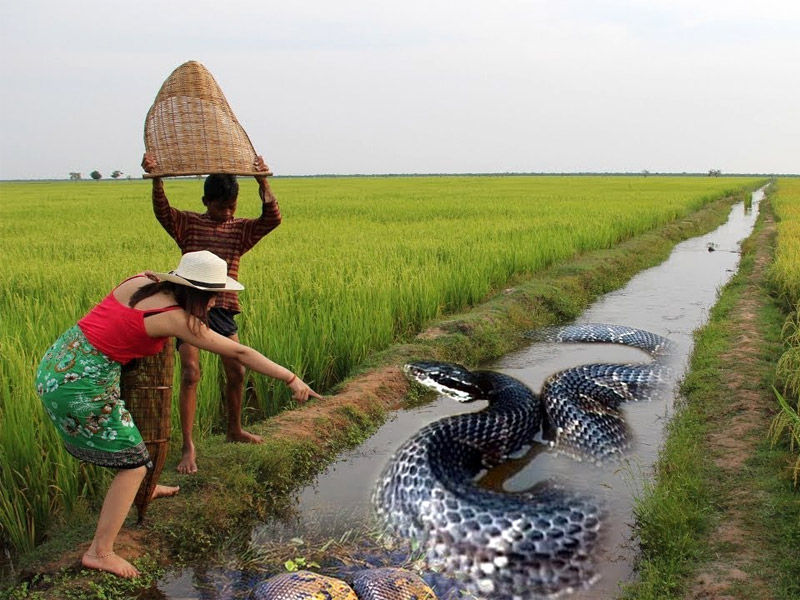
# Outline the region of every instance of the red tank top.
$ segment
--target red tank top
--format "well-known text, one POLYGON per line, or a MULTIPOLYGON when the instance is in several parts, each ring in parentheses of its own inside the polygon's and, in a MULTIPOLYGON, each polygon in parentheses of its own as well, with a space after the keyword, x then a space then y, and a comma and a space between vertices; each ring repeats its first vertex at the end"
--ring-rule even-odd
POLYGON ((135 309, 123 304, 114 296, 112 291, 84 317, 78 321, 78 325, 90 343, 113 361, 125 364, 133 359, 156 354, 162 350, 168 338, 166 337, 158 338, 150 337, 146 332, 144 325, 144 316, 180 309, 178 304, 158 309, 144 310, 135 309))

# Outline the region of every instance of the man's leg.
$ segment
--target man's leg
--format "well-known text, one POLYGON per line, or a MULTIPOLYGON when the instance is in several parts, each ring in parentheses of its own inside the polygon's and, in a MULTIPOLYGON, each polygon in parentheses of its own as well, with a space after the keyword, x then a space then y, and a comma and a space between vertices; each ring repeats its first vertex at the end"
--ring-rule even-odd
POLYGON ((192 433, 196 410, 197 401, 196 390, 201 377, 199 362, 199 349, 183 341, 179 347, 179 351, 181 366, 181 378, 179 398, 179 409, 182 437, 182 457, 177 467, 178 472, 185 474, 192 474, 197 472, 196 455, 192 437, 192 433))
MULTIPOLYGON (((259 443, 264 442, 262 437, 243 430, 241 421, 245 379, 245 367, 236 359, 221 357, 226 377, 225 397, 227 406, 227 441, 236 442, 259 443)), ((238 334, 234 334, 228 337, 237 342, 239 341, 238 334)))

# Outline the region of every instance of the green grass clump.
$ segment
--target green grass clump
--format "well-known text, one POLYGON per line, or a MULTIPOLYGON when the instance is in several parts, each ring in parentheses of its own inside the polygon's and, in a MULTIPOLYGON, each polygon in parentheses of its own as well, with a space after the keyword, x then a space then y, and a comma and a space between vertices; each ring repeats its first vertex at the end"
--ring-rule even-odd
POLYGON ((665 442, 659 456, 655 481, 647 481, 635 503, 634 513, 641 554, 637 564, 639 581, 627 589, 624 597, 645 600, 680 598, 686 579, 698 562, 706 559, 707 546, 703 541, 713 523, 715 498, 707 482, 719 478, 719 474, 706 458, 705 438, 720 402, 725 402, 719 379, 722 369, 720 356, 730 346, 733 333, 726 320, 742 281, 736 276, 711 312, 710 322, 697 334, 689 372, 680 389, 685 400, 669 423, 665 442))

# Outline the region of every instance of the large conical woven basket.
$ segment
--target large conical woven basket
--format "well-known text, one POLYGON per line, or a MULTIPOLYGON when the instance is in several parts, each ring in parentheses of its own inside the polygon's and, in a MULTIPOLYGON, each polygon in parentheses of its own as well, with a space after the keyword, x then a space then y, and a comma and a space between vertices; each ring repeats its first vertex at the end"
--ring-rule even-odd
POLYGON ((189 61, 180 66, 166 79, 146 117, 144 128, 145 150, 156 159, 157 167, 143 177, 161 177, 225 173, 239 175, 267 175, 271 173, 255 170, 254 165, 257 155, 247 134, 236 118, 219 86, 209 71, 201 64, 195 61, 189 61))
POLYGON ((123 370, 121 381, 121 396, 143 438, 154 467, 148 470, 135 498, 134 503, 138 510, 139 523, 143 520, 164 465, 168 453, 171 427, 171 409, 174 359, 174 347, 170 340, 159 354, 138 359, 134 365, 123 370))

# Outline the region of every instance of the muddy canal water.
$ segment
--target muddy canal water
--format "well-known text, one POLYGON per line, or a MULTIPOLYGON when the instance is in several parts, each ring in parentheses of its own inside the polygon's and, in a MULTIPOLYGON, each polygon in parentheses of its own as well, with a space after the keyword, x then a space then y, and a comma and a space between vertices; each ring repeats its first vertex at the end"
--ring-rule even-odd
MULTIPOLYGON (((636 550, 631 530, 633 501, 650 474, 664 436, 664 428, 673 410, 678 383, 684 374, 693 345, 692 332, 704 324, 718 292, 738 268, 740 243, 751 233, 764 190, 753 192, 751 205, 735 204, 726 223, 711 233, 679 243, 665 262, 636 275, 625 287, 600 298, 575 321, 617 324, 644 329, 672 339, 678 350, 672 358, 675 376, 660 400, 624 405, 623 412, 635 440, 624 463, 600 467, 546 451, 504 465, 487 474, 482 484, 510 492, 528 489, 538 482, 555 477, 574 488, 589 491, 603 503, 608 514, 594 555, 599 575, 589 590, 578 590, 567 597, 581 600, 616 597, 620 584, 634 577, 632 565, 636 550)), ((336 538, 369 522, 371 513, 370 494, 383 467, 401 444, 423 426, 444 416, 481 410, 486 403, 478 402, 462 405, 443 397, 419 408, 397 412, 365 443, 342 456, 299 494, 296 518, 290 523, 267 526, 254 532, 254 542, 274 536, 323 539, 336 538)), ((536 343, 483 368, 501 371, 518 379, 538 393, 547 377, 568 367, 597 362, 647 362, 649 357, 637 349, 608 345, 536 343)), ((169 575, 158 586, 163 598, 233 598, 230 575, 186 571, 169 575), (229 585, 218 585, 225 579, 229 585)))

